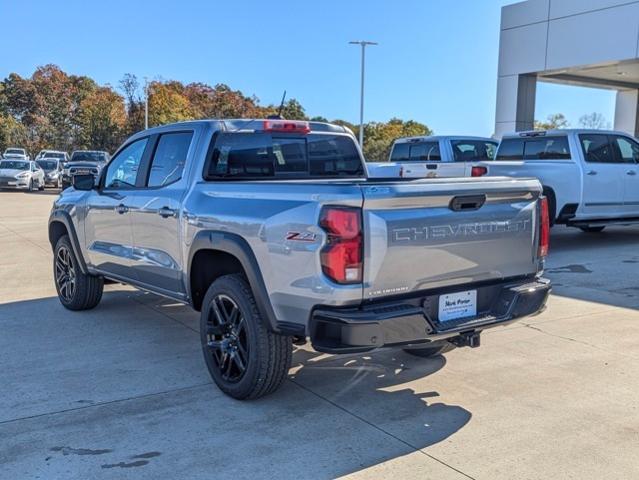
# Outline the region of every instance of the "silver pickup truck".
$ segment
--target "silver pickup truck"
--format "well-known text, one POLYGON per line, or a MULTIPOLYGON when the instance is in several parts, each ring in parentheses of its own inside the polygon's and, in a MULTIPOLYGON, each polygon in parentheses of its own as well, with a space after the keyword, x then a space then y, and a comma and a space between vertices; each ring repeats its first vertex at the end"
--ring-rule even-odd
POLYGON ((128 139, 95 181, 93 175, 75 175, 73 188, 66 189, 54 203, 49 222, 49 239, 54 252, 54 281, 62 304, 71 311, 93 308, 100 302, 105 281, 124 283, 189 304, 201 313, 201 342, 208 371, 221 390, 237 399, 255 398, 274 391, 287 375, 293 345, 309 340, 316 350, 333 354, 362 352, 395 345, 424 358, 463 346, 478 347, 480 331, 541 311, 551 287, 540 275, 548 246, 548 214, 538 181, 530 179, 481 178, 477 179, 367 180, 362 155, 351 132, 338 125, 268 119, 186 122, 143 131, 128 139))

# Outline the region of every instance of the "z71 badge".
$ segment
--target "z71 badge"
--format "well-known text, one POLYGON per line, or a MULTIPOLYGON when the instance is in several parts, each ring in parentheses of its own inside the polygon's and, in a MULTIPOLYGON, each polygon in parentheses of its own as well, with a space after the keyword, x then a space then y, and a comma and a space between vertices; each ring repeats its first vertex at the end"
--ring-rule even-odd
POLYGON ((316 239, 316 234, 311 232, 288 232, 286 235, 286 240, 292 241, 309 242, 314 242, 316 239))

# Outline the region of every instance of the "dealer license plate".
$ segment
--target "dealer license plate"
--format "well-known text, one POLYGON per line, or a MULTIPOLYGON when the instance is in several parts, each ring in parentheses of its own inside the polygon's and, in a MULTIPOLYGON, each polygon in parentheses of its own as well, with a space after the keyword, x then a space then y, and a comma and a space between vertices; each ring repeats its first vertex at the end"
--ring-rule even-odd
POLYGON ((477 290, 467 291, 442 295, 439 298, 439 313, 438 318, 440 322, 444 322, 457 319, 469 317, 473 317, 477 315, 477 290))

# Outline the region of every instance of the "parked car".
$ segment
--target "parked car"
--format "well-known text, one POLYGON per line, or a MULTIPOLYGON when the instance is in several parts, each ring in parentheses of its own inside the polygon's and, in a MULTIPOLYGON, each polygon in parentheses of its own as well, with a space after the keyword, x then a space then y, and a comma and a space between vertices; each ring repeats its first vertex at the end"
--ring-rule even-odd
POLYGON ((77 150, 72 153, 71 158, 64 166, 62 174, 62 189, 68 188, 72 184, 74 175, 81 175, 92 174, 97 180, 103 167, 106 165, 110 158, 108 152, 103 151, 77 150))
POLYGON ((485 167, 479 167, 475 164, 480 161, 493 160, 498 142, 489 138, 461 136, 421 136, 397 139, 393 144, 388 162, 367 162, 368 176, 377 178, 390 177, 419 178, 442 177, 457 177, 480 176, 485 173, 485 167))
POLYGON ((5 149, 3 154, 3 158, 10 159, 19 159, 29 161, 30 159, 27 152, 24 148, 18 148, 13 147, 5 149))
POLYGON ((66 189, 54 203, 49 222, 49 237, 54 253, 55 284, 61 304, 73 311, 93 308, 100 302, 105 279, 123 282, 189 304, 201 312, 200 337, 207 368, 220 389, 236 399, 255 398, 274 391, 287 376, 293 344, 309 340, 316 350, 333 354, 363 352, 383 347, 399 347, 424 358, 464 346, 477 347, 481 331, 539 312, 545 303, 551 284, 540 276, 548 246, 547 208, 538 180, 481 178, 392 180, 367 179, 362 156, 353 134, 340 126, 314 122, 274 120, 210 120, 181 123, 145 130, 128 139, 106 167, 97 184, 93 175, 75 175, 73 188, 66 189))
POLYGON ((24 160, 9 158, 0 161, 0 188, 22 189, 32 191, 36 189, 43 190, 45 186, 45 179, 44 172, 35 162, 24 160))
POLYGON ((50 186, 58 188, 62 188, 62 160, 55 157, 43 157, 40 159, 36 160, 36 164, 44 171, 45 177, 45 186, 50 186))
POLYGON ((51 150, 41 150, 35 158, 36 161, 40 159, 49 158, 54 158, 59 160, 62 164, 66 164, 69 160, 69 156, 67 152, 51 150))
POLYGON ((535 131, 515 133, 504 136, 499 146, 495 161, 483 164, 488 170, 489 175, 538 178, 548 199, 551 224, 557 223, 579 228, 586 232, 601 232, 607 225, 639 222, 639 143, 632 137, 622 132, 575 129, 567 130, 535 131))

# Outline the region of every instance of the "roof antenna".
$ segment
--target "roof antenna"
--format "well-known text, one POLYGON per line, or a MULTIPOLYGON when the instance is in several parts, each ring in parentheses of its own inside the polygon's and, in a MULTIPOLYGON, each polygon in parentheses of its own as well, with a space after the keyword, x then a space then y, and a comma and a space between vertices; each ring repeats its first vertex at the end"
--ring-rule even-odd
POLYGON ((277 114, 273 115, 269 115, 268 114, 267 119, 272 119, 283 120, 283 117, 281 116, 282 110, 283 110, 286 96, 286 90, 284 90, 282 98, 277 114))
POLYGON ((279 119, 283 119, 282 118, 281 114, 284 107, 284 104, 286 96, 286 90, 284 90, 281 102, 278 111, 277 116, 279 119))

